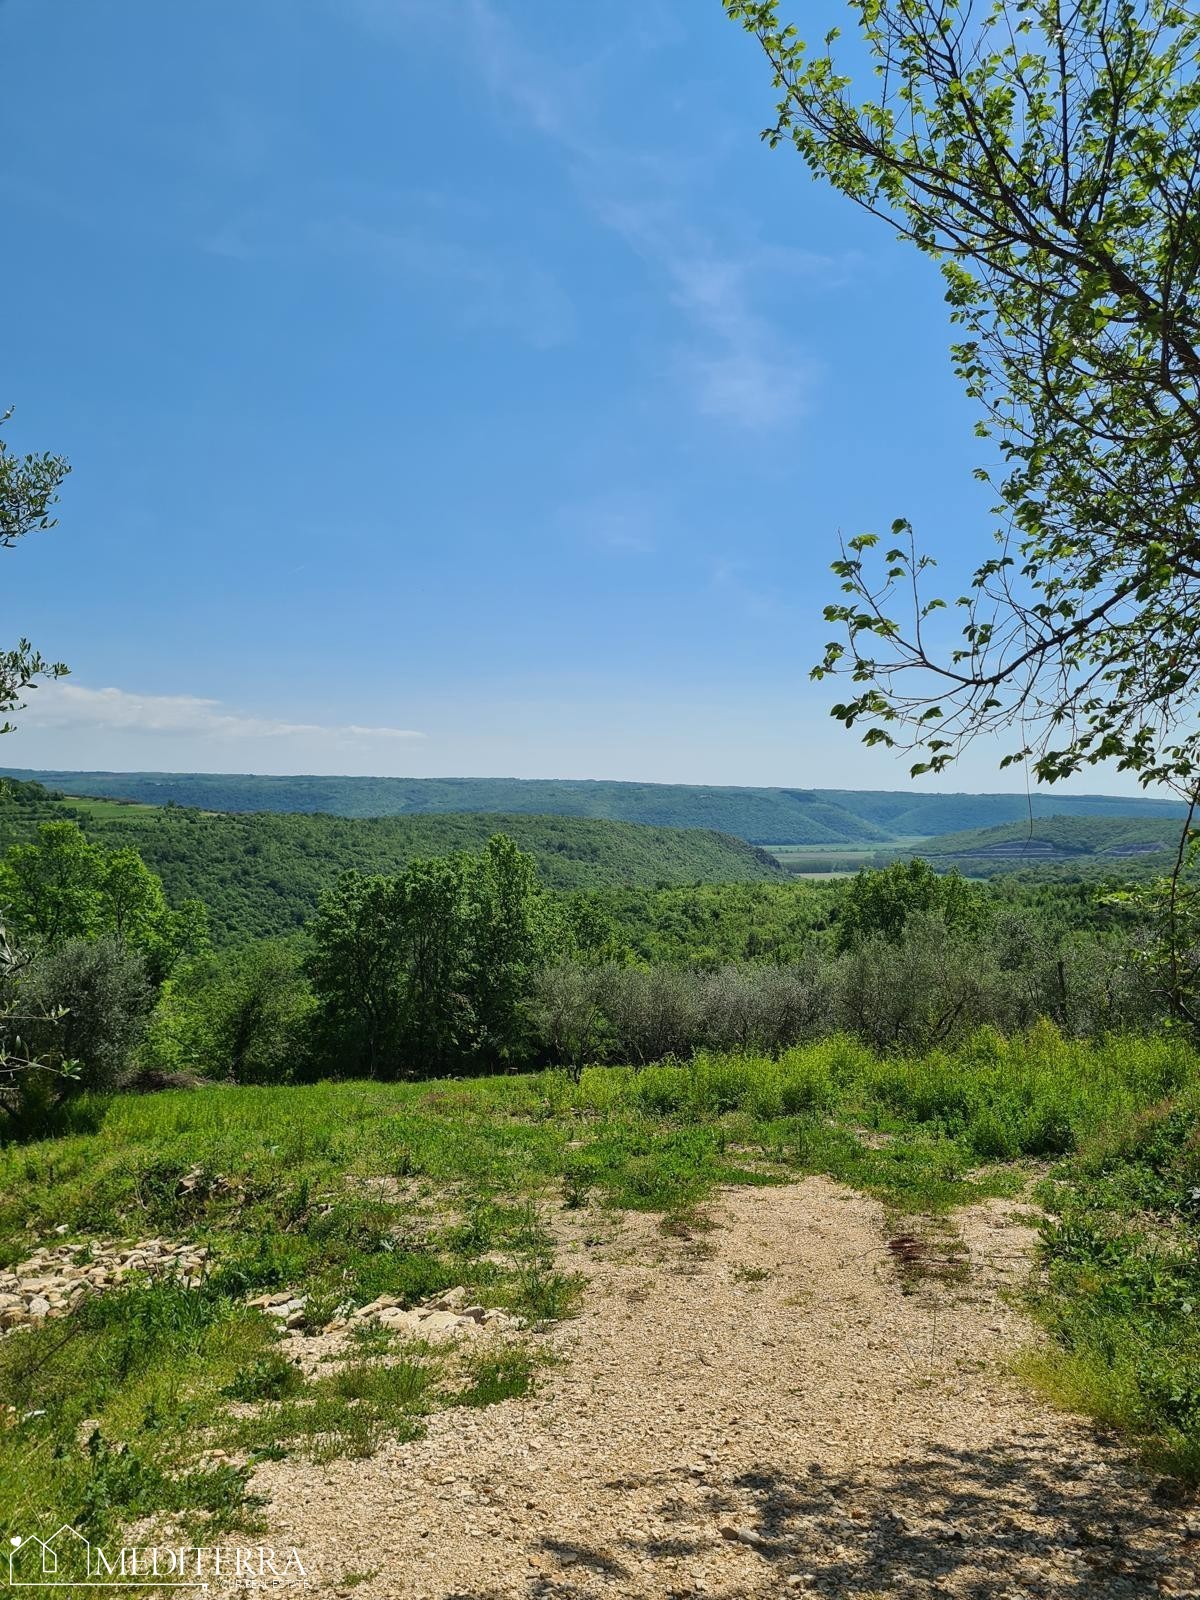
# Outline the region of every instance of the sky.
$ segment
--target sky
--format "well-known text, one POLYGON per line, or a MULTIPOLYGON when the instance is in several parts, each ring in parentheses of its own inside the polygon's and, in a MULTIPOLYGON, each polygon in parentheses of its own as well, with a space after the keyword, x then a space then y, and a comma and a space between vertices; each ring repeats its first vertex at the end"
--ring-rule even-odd
MULTIPOLYGON (((838 539, 910 517, 952 595, 989 545, 988 495, 970 476, 983 451, 949 365, 950 327, 936 268, 759 137, 773 106, 765 60, 713 0, 207 0, 0 0, 0 189, 7 225, 0 391, 10 449, 62 451, 72 462, 55 529, 6 554, 0 640, 26 635, 72 674, 35 692, 0 754, 13 767, 612 778, 714 784, 906 788, 907 763, 861 743, 828 716, 841 687, 807 677, 825 642, 838 539)), ((936 788, 1020 789, 993 747, 976 749, 936 788)), ((845 8, 820 0, 803 11, 814 37, 845 8)), ((1093 774, 1074 789, 1134 792, 1130 780, 1093 774)))

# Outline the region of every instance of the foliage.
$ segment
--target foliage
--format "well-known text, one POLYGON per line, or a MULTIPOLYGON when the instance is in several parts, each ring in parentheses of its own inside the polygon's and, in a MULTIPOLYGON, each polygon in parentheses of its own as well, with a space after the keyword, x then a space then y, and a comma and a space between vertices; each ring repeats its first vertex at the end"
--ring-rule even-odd
POLYGON ((703 1049, 752 1049, 773 1053, 842 1029, 889 1050, 961 1039, 983 1021, 1005 1030, 1048 1016, 1074 1036, 1153 1026, 1164 1014, 1141 956, 1140 909, 1078 886, 1000 892, 905 865, 838 884, 734 885, 554 898, 537 886, 530 860, 499 838, 480 854, 415 863, 397 878, 348 876, 325 900, 307 943, 269 940, 183 962, 164 986, 138 1058, 147 1071, 266 1082, 325 1073, 424 1077, 501 1063, 524 1068, 547 1060, 579 1073, 590 1060, 626 1060, 642 1064, 703 1049))
MULTIPOLYGON (((1019 821, 1031 810, 1038 819, 1051 816, 1181 817, 1185 808, 1174 799, 1076 795, 953 794, 889 791, 780 789, 524 779, 440 779, 31 771, 0 768, 17 787, 66 791, 82 822, 147 821, 134 815, 139 808, 173 806, 205 811, 310 813, 321 812, 348 818, 484 813, 507 816, 566 816, 635 823, 662 828, 715 829, 758 844, 836 844, 858 847, 1019 821), (40 779, 31 787, 15 780, 40 779)), ((484 840, 430 837, 424 853, 476 846, 484 840)), ((538 853, 534 836, 520 836, 521 845, 538 853)), ((344 863, 365 870, 383 870, 382 864, 344 863)))
POLYGON ((706 968, 741 961, 796 962, 826 936, 836 917, 841 890, 837 885, 784 882, 780 883, 703 885, 654 890, 632 887, 572 895, 566 904, 576 943, 592 962, 621 964, 633 960, 649 963, 674 962, 706 968))
POLYGON ((11 845, 0 866, 0 899, 6 921, 20 943, 35 949, 59 950, 70 941, 107 937, 142 953, 152 974, 161 981, 181 955, 196 949, 204 940, 206 918, 202 904, 188 900, 177 911, 168 907, 161 881, 147 868, 136 851, 128 847, 112 849, 91 842, 73 821, 46 821, 38 824, 33 841, 11 845))
POLYGON ((941 876, 924 860, 916 858, 881 869, 862 871, 853 878, 839 904, 836 943, 839 951, 853 950, 869 939, 879 939, 894 945, 903 940, 911 920, 938 920, 946 930, 958 934, 960 942, 977 932, 986 909, 978 891, 953 871, 941 876))
POLYGON ((1195 783, 1198 740, 1189 712, 1200 669, 1192 622, 1200 576, 1196 563, 1200 327, 1193 197, 1200 174, 1199 16, 1170 0, 1082 0, 1066 15, 1055 0, 974 9, 962 0, 854 0, 853 9, 878 85, 861 103, 831 53, 836 32, 812 52, 780 21, 776 0, 724 0, 728 12, 761 40, 780 99, 769 142, 792 141, 811 170, 940 263, 959 339, 953 364, 1006 468, 997 488, 1000 547, 975 572, 957 644, 943 642, 934 613, 943 603, 918 591, 929 558, 918 555, 908 523, 899 519, 878 580, 865 567, 875 534, 857 536, 834 567, 850 599, 825 613, 845 629, 816 672, 848 671, 858 692, 834 712, 849 725, 868 723, 868 742, 901 743, 922 755, 913 771, 942 770, 973 736, 1015 730, 1008 762, 1032 755, 1038 777, 1050 781, 1111 758, 1149 782, 1195 783), (914 615, 905 628, 891 615, 893 601, 913 597, 914 615))
POLYGON ((106 1090, 120 1078, 142 1031, 158 984, 182 954, 204 941, 205 910, 197 903, 169 909, 160 884, 131 848, 107 850, 90 842, 72 820, 42 820, 29 841, 12 844, 0 865, 0 913, 5 928, 0 956, 0 1091, 6 1136, 28 1137, 61 1119, 61 1098, 76 1089, 106 1090))
MULTIPOLYGON (((57 499, 57 492, 70 469, 64 458, 49 453, 15 456, 9 451, 5 439, 0 435, 0 548, 11 549, 29 533, 50 530, 56 523, 51 511, 57 499)), ((0 653, 0 734, 12 731, 11 714, 21 708, 23 695, 43 677, 57 678, 68 672, 64 664, 47 662, 27 639, 21 638, 16 645, 0 653)), ((11 410, 0 417, 0 427, 8 420, 11 410)))
POLYGON ((520 1059, 527 1053, 525 1008, 535 976, 565 935, 536 879, 533 860, 499 834, 478 854, 414 861, 396 877, 347 875, 323 899, 312 929, 311 977, 318 1002, 317 1025, 325 1058, 341 1072, 371 1076, 423 1076, 455 1066, 520 1059))
POLYGON ((165 982, 140 1055, 141 1064, 150 1071, 168 1075, 191 1073, 243 1083, 287 1082, 306 1061, 310 1048, 308 1029, 314 1004, 303 969, 303 953, 296 945, 268 939, 216 955, 207 954, 179 966, 165 982))
POLYGON ((533 983, 528 1015, 535 1032, 554 1062, 568 1068, 577 1082, 585 1064, 606 1057, 610 1033, 605 1012, 611 974, 608 967, 563 961, 538 973, 533 983))
POLYGON ((1196 1129, 1200 1107, 1194 1078, 1183 1091, 1128 1118, 1114 1118, 1093 1136, 1045 1196, 1054 1216, 1042 1233, 1047 1280, 1040 1297, 1040 1310, 1055 1339, 1051 1349, 1028 1363, 1028 1370, 1059 1399, 1145 1441, 1154 1464, 1193 1481, 1200 1479, 1200 1171, 1196 1129))
POLYGON ((520 1064, 528 1059, 531 1034, 526 1011, 534 981, 551 960, 570 951, 569 925, 538 883, 535 860, 503 834, 495 834, 467 873, 467 919, 469 930, 469 972, 479 1053, 487 1060, 520 1064))
POLYGON ((1148 1030, 1160 1024, 1165 1014, 1132 948, 1084 936, 1056 935, 1016 912, 1003 912, 984 936, 968 940, 936 917, 912 917, 900 941, 875 933, 842 954, 814 947, 803 962, 694 968, 678 965, 557 965, 537 981, 534 1011, 546 1057, 577 1072, 586 1061, 629 1061, 642 1065, 705 1050, 746 1049, 774 1054, 842 1031, 878 1050, 908 1052, 961 1043, 982 1025, 1010 1031, 1048 1017, 1074 1037, 1101 1037, 1115 1029, 1148 1030))
POLYGON ((313 914, 322 893, 346 871, 393 875, 409 861, 480 848, 499 830, 536 859, 539 878, 545 887, 570 890, 611 885, 779 880, 782 874, 776 861, 739 840, 702 831, 670 831, 610 822, 554 817, 468 815, 349 819, 320 815, 218 815, 173 808, 112 807, 99 814, 76 813, 31 787, 0 800, 0 841, 28 842, 47 819, 81 822, 90 841, 106 850, 134 849, 163 884, 169 903, 180 907, 195 899, 205 903, 217 943, 296 933, 313 914))
POLYGON ((111 1089, 120 1081, 143 1031, 155 996, 144 953, 110 935, 91 940, 75 939, 44 948, 23 975, 19 984, 20 1011, 31 1020, 23 1022, 23 1035, 38 1060, 56 1068, 67 1062, 78 1063, 79 1072, 71 1078, 71 1088, 97 1092, 111 1089))

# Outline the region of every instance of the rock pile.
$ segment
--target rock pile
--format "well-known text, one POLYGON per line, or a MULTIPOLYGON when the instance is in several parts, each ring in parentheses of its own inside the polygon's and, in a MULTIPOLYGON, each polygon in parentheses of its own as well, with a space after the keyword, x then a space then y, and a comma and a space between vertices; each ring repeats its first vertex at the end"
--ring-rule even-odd
POLYGON ((87 1294, 115 1288, 134 1273, 177 1277, 189 1288, 199 1287, 208 1268, 207 1251, 202 1247, 155 1238, 134 1243, 94 1240, 89 1245, 61 1245, 43 1248, 12 1269, 0 1272, 0 1333, 64 1315, 87 1294))
POLYGON ((266 1293, 251 1298, 246 1302, 250 1307, 262 1310, 279 1319, 283 1327, 290 1330, 301 1330, 307 1326, 306 1312, 307 1296, 289 1291, 266 1293))
POLYGON ((405 1310, 394 1297, 383 1296, 352 1313, 351 1322, 373 1321, 393 1331, 413 1337, 437 1342, 476 1334, 482 1331, 500 1332, 515 1331, 523 1326, 523 1319, 477 1304, 467 1304, 467 1290, 458 1288, 410 1310, 405 1310))
MULTIPOLYGON (((468 1303, 468 1291, 461 1286, 449 1290, 418 1307, 406 1310, 397 1297, 384 1295, 344 1316, 338 1316, 323 1328, 311 1330, 329 1333, 370 1322, 400 1334, 432 1341, 439 1341, 474 1335, 482 1331, 507 1332, 519 1330, 524 1324, 521 1318, 478 1304, 468 1303)), ((306 1295, 283 1291, 253 1297, 246 1303, 278 1319, 286 1329, 296 1331, 307 1328, 306 1295)))

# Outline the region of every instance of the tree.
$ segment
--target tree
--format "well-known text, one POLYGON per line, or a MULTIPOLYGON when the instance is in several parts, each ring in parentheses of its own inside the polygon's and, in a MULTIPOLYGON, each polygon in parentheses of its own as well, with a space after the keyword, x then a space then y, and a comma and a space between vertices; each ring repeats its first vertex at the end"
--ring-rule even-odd
POLYGON ((567 1066, 575 1082, 579 1082, 585 1065, 600 1058, 609 1034, 604 1006, 609 990, 609 971, 606 967, 565 962, 543 970, 535 979, 530 1013, 532 1022, 555 1064, 567 1066))
POLYGON ((11 846, 0 867, 0 898, 6 923, 20 943, 53 947, 95 934, 102 918, 102 856, 74 822, 47 822, 39 825, 35 840, 11 846))
MULTIPOLYGON (((63 457, 46 453, 39 455, 13 456, 8 450, 5 440, 0 436, 0 547, 10 549, 31 532, 50 530, 57 520, 50 514, 59 488, 71 468, 63 457)), ((21 638, 15 647, 0 652, 0 733, 13 731, 9 715, 22 706, 22 697, 40 677, 60 677, 68 671, 64 664, 47 662, 26 639, 21 638)), ((11 415, 11 409, 0 418, 0 427, 11 415)))
POLYGON ((500 1062, 522 1058, 529 1045, 532 1031, 527 1005, 537 977, 551 961, 567 953, 567 919, 559 915, 537 880, 536 861, 506 836, 499 833, 490 839, 470 876, 468 891, 471 903, 471 961, 478 1044, 484 1054, 500 1062))
POLYGON ((412 862, 399 877, 347 873, 323 896, 311 929, 314 952, 308 968, 318 1003, 317 1023, 327 1057, 341 1073, 374 1077, 417 1077, 444 1070, 472 1053, 473 1015, 469 991, 465 867, 462 858, 446 857, 412 862))
POLYGON ((444 857, 413 861, 395 882, 395 947, 400 963, 399 1000, 401 1036, 400 1049, 405 1075, 418 1076, 449 1069, 473 1055, 477 1040, 476 986, 472 983, 474 920, 467 882, 476 863, 473 857, 444 857))
POLYGON ((935 919, 943 926, 961 935, 977 932, 986 915, 980 894, 955 871, 939 875, 926 861, 918 858, 896 862, 883 869, 863 869, 852 878, 839 905, 836 926, 836 949, 840 954, 857 947, 875 937, 892 944, 900 942, 915 919, 935 919))
MULTIPOLYGON (((70 469, 65 458, 47 453, 17 457, 9 453, 6 441, 0 435, 0 547, 11 549, 30 532, 47 531, 56 524, 50 511, 57 500, 57 491, 70 469)), ((0 652, 0 735, 14 730, 9 715, 23 705, 23 695, 42 677, 64 676, 68 670, 63 662, 48 662, 23 636, 15 646, 0 652)), ((16 1002, 0 1002, 0 1029, 6 1036, 0 1047, 0 1111, 10 1110, 26 1076, 32 1073, 40 1080, 48 1070, 46 1064, 30 1058, 16 1031, 20 1022, 35 1020, 20 1013, 16 1002)), ((4 924, 0 922, 0 988, 8 988, 26 966, 25 955, 16 948, 4 924)), ((11 416, 11 408, 0 417, 0 428, 11 416)))
POLYGON ((341 1071, 376 1076, 417 1076, 522 1058, 531 1040, 527 1011, 536 975, 557 949, 558 928, 536 879, 534 861, 500 834, 480 853, 414 860, 396 877, 347 874, 323 897, 311 930, 314 951, 308 968, 318 1002, 317 1023, 325 1057, 341 1071))
POLYGON ((216 956, 210 953, 180 965, 163 986, 139 1058, 148 1069, 162 1073, 193 1073, 243 1083, 274 1083, 290 1081, 308 1056, 306 1029, 314 1004, 298 950, 284 941, 264 940, 216 956))
POLYGON ((1003 764, 1030 759, 1040 780, 1055 781, 1101 760, 1196 794, 1200 738, 1192 710, 1200 676, 1200 639, 1192 622, 1200 601, 1200 158, 1200 13, 1169 0, 1000 0, 980 10, 968 0, 850 0, 877 78, 874 93, 859 101, 833 58, 834 32, 813 52, 778 17, 777 0, 724 0, 726 11, 762 42, 780 99, 768 142, 792 141, 812 170, 940 263, 959 340, 952 348, 955 369, 981 410, 977 431, 999 446, 997 551, 979 564, 961 607, 961 633, 939 632, 941 599, 921 593, 930 558, 919 553, 909 523, 897 518, 881 572, 867 571, 875 534, 851 538, 835 568, 848 599, 825 610, 842 628, 813 674, 848 673, 856 691, 833 711, 849 727, 864 724, 866 740, 912 751, 915 772, 944 770, 976 735, 1010 737, 1003 764))
POLYGON ((57 950, 70 941, 108 937, 143 954, 151 978, 160 983, 180 956, 193 952, 204 943, 206 927, 204 907, 190 900, 174 911, 167 904, 160 879, 148 870, 138 853, 129 848, 111 851, 92 843, 74 821, 40 823, 34 840, 12 846, 0 864, 0 912, 20 945, 35 949, 57 950))
POLYGON ((962 1038, 987 1021, 1003 1026, 1014 1020, 1006 1014, 1007 993, 990 948, 967 944, 939 918, 916 915, 910 918, 904 938, 896 941, 874 934, 843 955, 838 975, 840 1024, 879 1052, 899 1048, 920 1054, 962 1038))
POLYGON ((383 876, 348 872, 321 897, 317 915, 310 926, 314 948, 308 971, 318 1002, 318 1022, 329 1059, 343 1075, 393 1076, 400 1037, 400 948, 396 880, 383 876))
POLYGON ((116 1087, 144 1028, 155 994, 148 976, 146 958, 141 951, 110 936, 87 940, 76 937, 40 953, 20 980, 20 1004, 37 1019, 24 1025, 38 1060, 53 1069, 78 1063, 78 1070, 71 1079, 75 1086, 98 1092, 116 1087))

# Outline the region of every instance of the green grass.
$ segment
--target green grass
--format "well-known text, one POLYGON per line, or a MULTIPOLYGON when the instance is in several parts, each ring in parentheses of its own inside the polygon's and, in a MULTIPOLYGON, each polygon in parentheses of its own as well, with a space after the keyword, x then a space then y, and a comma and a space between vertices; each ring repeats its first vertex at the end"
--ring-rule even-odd
POLYGON ((144 802, 121 800, 113 800, 83 796, 63 796, 70 809, 85 819, 94 821, 123 819, 132 812, 145 814, 157 811, 157 807, 144 802))
POLYGON ((53 1518, 99 1533, 144 1515, 170 1514, 199 1529, 253 1525, 247 1478, 258 1456, 369 1454, 382 1439, 415 1437, 433 1408, 517 1400, 535 1382, 536 1357, 525 1343, 462 1362, 443 1350, 401 1347, 381 1328, 356 1332, 343 1370, 307 1381, 282 1357, 273 1321, 244 1302, 259 1291, 303 1287, 314 1325, 385 1293, 409 1305, 459 1283, 478 1301, 514 1311, 538 1327, 570 1313, 578 1285, 556 1270, 542 1212, 548 1207, 615 1207, 657 1211, 689 1231, 718 1184, 774 1184, 803 1173, 824 1173, 881 1198, 892 1211, 937 1214, 987 1194, 1014 1194, 1054 1162, 1056 1223, 1046 1233, 1048 1283, 1038 1308, 1055 1340, 1036 1377, 1063 1399, 1132 1431, 1174 1471, 1200 1473, 1200 1201, 1195 1125, 1200 1083, 1195 1054, 1177 1041, 1119 1038, 1095 1045, 1069 1042, 1045 1025, 1011 1040, 983 1030, 962 1050, 910 1060, 878 1057, 846 1038, 792 1051, 777 1060, 702 1054, 688 1064, 585 1070, 578 1085, 559 1072, 421 1084, 340 1083, 266 1088, 215 1087, 97 1103, 64 1136, 0 1150, 0 1253, 11 1263, 46 1241, 163 1235, 207 1246, 213 1270, 203 1289, 133 1281, 36 1330, 0 1340, 0 1405, 14 1408, 0 1435, 0 1501, 31 1531, 53 1518), (184 1190, 179 1178, 200 1168, 201 1180, 184 1190))
POLYGON ((887 839, 842 845, 836 842, 794 844, 790 843, 767 844, 762 847, 792 873, 799 875, 825 875, 831 871, 850 872, 891 859, 900 851, 916 850, 928 843, 928 835, 902 835, 887 839))
POLYGON ((1051 1347, 1028 1361, 1025 1371, 1054 1398, 1142 1441, 1152 1464, 1192 1482, 1200 1482, 1200 1090, 1194 1081, 1179 1097, 1160 1102, 1097 1133, 1047 1187, 1044 1198, 1053 1216, 1043 1232, 1047 1279, 1037 1307, 1055 1339, 1051 1347))

